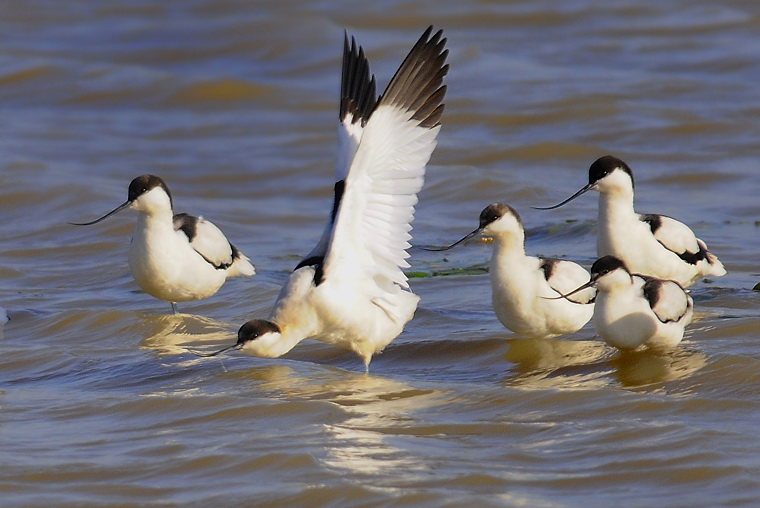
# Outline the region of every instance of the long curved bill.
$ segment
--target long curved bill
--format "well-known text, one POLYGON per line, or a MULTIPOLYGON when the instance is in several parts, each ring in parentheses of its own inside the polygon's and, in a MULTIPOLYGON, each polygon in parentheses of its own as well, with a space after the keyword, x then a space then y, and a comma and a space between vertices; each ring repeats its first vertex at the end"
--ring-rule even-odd
POLYGON ((214 352, 208 353, 200 353, 191 349, 186 348, 189 352, 197 356, 202 357, 213 357, 225 352, 233 349, 238 350, 242 348, 242 343, 236 343, 236 344, 226 347, 214 352))
POLYGON ((558 204, 552 206, 546 207, 532 207, 533 209, 542 210, 549 210, 558 208, 580 196, 593 188, 593 184, 588 184, 582 188, 574 194, 568 198, 558 204))
POLYGON ((482 229, 478 228, 459 240, 452 244, 448 246, 440 247, 435 247, 423 248, 423 250, 430 251, 445 251, 450 249, 480 234, 482 229))
POLYGON ((592 278, 590 281, 566 294, 560 294, 560 296, 554 297, 541 297, 549 300, 557 300, 563 298, 574 303, 578 303, 568 299, 569 297, 595 285, 596 280, 592 278))
POLYGON ((83 226, 92 225, 98 223, 115 214, 128 207, 132 204, 132 201, 127 201, 116 208, 103 216, 95 220, 89 222, 81 223, 68 223, 72 225, 83 226))

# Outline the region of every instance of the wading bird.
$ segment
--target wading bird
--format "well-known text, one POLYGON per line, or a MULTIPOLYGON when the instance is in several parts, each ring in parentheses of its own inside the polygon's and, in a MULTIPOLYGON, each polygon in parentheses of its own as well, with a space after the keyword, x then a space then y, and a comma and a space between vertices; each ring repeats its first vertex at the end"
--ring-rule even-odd
POLYGON ((591 279, 588 283, 565 295, 566 298, 591 286, 598 288, 593 318, 595 327, 600 337, 610 345, 623 350, 632 350, 644 346, 658 350, 670 349, 679 344, 683 338, 685 326, 691 322, 693 315, 693 300, 678 282, 637 275, 630 273, 623 261, 613 256, 605 256, 595 261, 591 269, 591 279))
POLYGON ((176 303, 202 299, 215 294, 227 278, 242 275, 250 276, 256 273, 248 258, 227 240, 223 233, 212 222, 183 213, 173 215, 171 193, 162 179, 153 175, 142 175, 132 180, 129 186, 127 201, 102 217, 90 222, 72 224, 81 226, 96 224, 124 209, 130 208, 139 212, 136 226, 129 250, 129 266, 133 277, 142 290, 158 299, 170 302, 173 312, 177 312, 176 303))
POLYGON ((354 352, 362 359, 367 370, 372 357, 399 335, 416 310, 419 299, 410 289, 402 269, 409 266, 407 262, 411 225, 418 193, 422 187, 426 166, 436 144, 446 88, 441 82, 448 71, 446 41, 440 30, 433 34, 430 26, 411 50, 378 100, 375 95, 375 82, 362 49, 345 36, 343 58, 336 180, 331 214, 321 239, 316 246, 297 266, 283 287, 267 320, 251 320, 240 328, 236 344, 210 355, 234 348, 251 355, 273 358, 283 355, 304 339, 311 338, 354 352))
POLYGON ((525 232, 521 218, 515 209, 503 203, 492 203, 480 213, 479 227, 460 240, 447 247, 427 250, 447 250, 478 235, 493 238, 493 251, 490 268, 493 308, 500 322, 507 328, 521 336, 533 338, 548 338, 575 332, 584 326, 593 314, 595 290, 589 289, 575 294, 572 299, 548 299, 553 296, 565 294, 590 280, 590 274, 578 264, 565 260, 527 256, 524 249, 525 232))
POLYGON ((597 241, 597 255, 601 257, 609 255, 620 258, 632 272, 667 280, 673 280, 686 287, 694 283, 698 278, 708 275, 721 276, 726 274, 726 270, 716 256, 709 252, 704 242, 695 236, 688 226, 670 217, 653 214, 639 214, 634 211, 634 184, 632 172, 628 165, 618 158, 608 155, 598 159, 589 167, 589 183, 570 197, 558 204, 550 207, 536 208, 544 210, 558 208, 591 189, 600 192, 598 215, 599 231, 597 241))

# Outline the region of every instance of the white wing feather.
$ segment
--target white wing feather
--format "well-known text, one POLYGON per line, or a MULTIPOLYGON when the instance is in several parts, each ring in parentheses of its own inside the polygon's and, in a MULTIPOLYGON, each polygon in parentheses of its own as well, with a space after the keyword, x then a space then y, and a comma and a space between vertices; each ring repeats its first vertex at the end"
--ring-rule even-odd
MULTIPOLYGON (((229 265, 233 262, 232 255, 232 250, 229 242, 221 230, 212 223, 199 216, 196 225, 196 235, 190 242, 191 247, 208 261, 215 266, 229 265)), ((183 230, 180 229, 175 232, 188 238, 183 230)))
POLYGON ((654 233, 655 238, 666 248, 677 254, 681 254, 688 252, 693 254, 699 252, 699 247, 696 236, 690 228, 678 220, 665 216, 660 216, 661 225, 654 233))
POLYGON ((325 279, 344 278, 348 280, 372 280, 380 290, 394 294, 399 287, 408 288, 407 278, 402 269, 410 266, 407 262, 411 226, 418 193, 422 188, 426 166, 435 147, 445 87, 440 84, 449 68, 444 64, 448 52, 443 50, 445 39, 440 42, 440 31, 428 42, 429 28, 404 61, 366 124, 345 181, 345 190, 337 214, 331 240, 323 266, 325 279))
POLYGON ((339 266, 342 273, 372 275, 381 287, 393 282, 408 288, 406 276, 401 269, 409 266, 407 262, 411 225, 418 193, 424 182, 425 168, 435 146, 435 139, 440 127, 431 129, 415 126, 410 113, 391 107, 382 106, 376 111, 367 127, 349 176, 325 267, 325 273, 333 276, 332 267, 339 266))
MULTIPOLYGON (((574 262, 563 260, 555 260, 556 265, 552 271, 550 277, 546 279, 550 287, 561 294, 567 294, 579 287, 589 282, 591 277, 589 273, 586 269, 574 262)), ((570 300, 579 303, 589 303, 595 296, 597 291, 593 288, 588 288, 570 297, 570 300)))
MULTIPOLYGON (((344 39, 341 86, 341 97, 337 138, 337 149, 335 169, 335 181, 339 182, 346 179, 352 162, 362 137, 365 124, 374 109, 377 102, 375 79, 370 70, 369 63, 361 47, 356 45, 355 40, 352 36, 350 47, 347 34, 344 39)), ((326 224, 319 242, 304 259, 325 257, 334 224, 331 216, 326 224)))
POLYGON ((649 280, 643 287, 645 294, 648 290, 657 292, 656 301, 651 306, 652 310, 660 321, 664 323, 671 322, 677 322, 686 315, 692 305, 691 298, 677 282, 666 280, 649 280))

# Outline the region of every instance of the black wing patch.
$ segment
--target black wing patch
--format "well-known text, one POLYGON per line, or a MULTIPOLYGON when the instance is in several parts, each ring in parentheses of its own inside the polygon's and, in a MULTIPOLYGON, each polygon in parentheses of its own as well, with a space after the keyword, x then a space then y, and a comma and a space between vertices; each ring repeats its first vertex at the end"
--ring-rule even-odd
POLYGON ((650 307, 657 318, 663 323, 678 322, 683 316, 690 306, 687 299, 683 312, 679 311, 679 315, 675 316, 667 307, 658 309, 657 305, 660 301, 660 297, 666 293, 665 285, 677 285, 680 289, 680 285, 673 281, 651 278, 638 275, 646 281, 642 288, 643 294, 649 303, 650 307), (669 313, 671 317, 667 317, 669 313))
POLYGON ((230 243, 231 251, 232 251, 232 255, 231 257, 233 261, 227 266, 231 266, 231 264, 233 264, 235 260, 241 259, 242 253, 234 245, 230 243))
POLYGON ((447 39, 442 37, 443 30, 439 30, 431 36, 433 27, 431 25, 422 35, 405 59, 391 80, 379 101, 379 105, 392 105, 413 113, 412 118, 418 121, 420 126, 427 128, 432 128, 440 124, 444 108, 443 100, 447 89, 446 85, 442 85, 444 76, 448 73, 449 65, 445 63, 448 53, 444 48, 447 39))
POLYGON ((335 223, 334 222, 337 214, 338 208, 342 199, 344 193, 345 187, 345 180, 341 180, 336 182, 334 188, 334 200, 333 207, 331 215, 331 222, 335 223))
POLYGON ((375 77, 370 73, 369 63, 365 56, 362 48, 356 45, 356 40, 352 36, 350 48, 347 34, 344 34, 344 45, 341 86, 341 99, 339 113, 339 120, 342 121, 351 113, 353 123, 360 121, 363 128, 374 110, 377 103, 375 77))
MULTIPOLYGON (((191 244, 198 234, 198 228, 199 218, 185 213, 178 213, 173 216, 173 224, 175 231, 181 231, 187 236, 188 240, 191 244)), ((229 263, 222 263, 216 264, 195 248, 194 249, 204 260, 213 266, 217 270, 227 270, 241 254, 239 250, 230 243, 232 254, 229 263)))
MULTIPOLYGON (((700 261, 707 258, 707 250, 702 242, 698 241, 699 249, 696 253, 689 252, 688 250, 680 253, 674 251, 658 240, 659 243, 665 248, 676 254, 681 259, 687 263, 695 265, 700 261)), ((640 220, 648 224, 652 233, 656 237, 656 233, 662 226, 662 216, 655 214, 645 214, 640 216, 640 220)))
POLYGON ((652 234, 655 234, 657 230, 659 230, 662 225, 662 219, 660 215, 654 214, 645 214, 640 216, 640 220, 647 223, 650 227, 652 234))
POLYGON ((662 287, 663 281, 658 279, 645 278, 646 282, 643 286, 643 291, 644 297, 648 300, 650 308, 654 308, 659 301, 660 295, 660 288, 662 287))
MULTIPOLYGON (((323 282, 323 268, 324 256, 312 256, 303 260, 296 266, 295 270, 305 266, 315 266, 314 284, 317 286, 323 282)), ((334 199, 333 208, 331 214, 331 222, 334 223, 340 203, 342 199, 345 188, 345 184, 344 180, 336 181, 334 188, 334 199)))
POLYGON ((197 235, 197 226, 199 219, 186 213, 178 213, 173 216, 173 223, 175 231, 182 230, 191 243, 197 235))
MULTIPOLYGON (((560 260, 555 258, 547 258, 539 257, 540 263, 539 268, 543 271, 545 279, 548 283, 553 275, 560 260)), ((596 294, 593 297, 586 301, 578 301, 568 297, 565 298, 572 303, 581 304, 589 304, 595 302, 596 294)), ((550 283, 550 287, 559 294, 562 295, 561 291, 557 290, 550 283)))
POLYGON ((540 258, 541 263, 540 268, 544 273, 545 280, 549 280, 553 274, 557 264, 558 260, 556 259, 540 258))
POLYGON ((294 271, 306 266, 312 266, 315 268, 314 283, 316 287, 323 282, 323 268, 324 256, 312 256, 301 261, 296 267, 294 271))

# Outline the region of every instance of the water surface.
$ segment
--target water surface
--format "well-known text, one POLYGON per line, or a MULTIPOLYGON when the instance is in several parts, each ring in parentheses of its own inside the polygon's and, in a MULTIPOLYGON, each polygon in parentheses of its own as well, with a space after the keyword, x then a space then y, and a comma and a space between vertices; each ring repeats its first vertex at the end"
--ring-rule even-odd
POLYGON ((0 24, 0 303, 11 315, 0 343, 0 505, 144 505, 404 506, 678 506, 755 505, 760 497, 760 408, 759 281, 760 60, 760 10, 754 1, 596 2, 576 0, 561 3, 475 1, 455 6, 429 1, 305 2, 295 14, 285 2, 187 1, 39 2, 3 3, 0 24), (329 210, 343 29, 364 45, 381 90, 425 26, 444 27, 451 53, 444 123, 417 209, 411 262, 412 288, 423 298, 414 320, 373 362, 368 376, 354 355, 307 340, 282 359, 266 360, 236 355, 203 360, 186 353, 185 346, 210 349, 230 342, 242 321, 266 316, 289 272, 317 241, 329 210), (518 208, 528 229, 528 253, 566 257, 590 266, 595 254, 596 197, 590 194, 551 213, 529 208, 555 203, 585 183, 590 162, 609 152, 627 160, 635 173, 637 209, 672 215, 691 225, 726 265, 729 275, 692 286, 697 314, 681 346, 671 353, 620 355, 597 339, 591 325, 565 339, 519 341, 501 326, 491 311, 487 244, 474 243, 441 256, 418 247, 451 242, 475 228, 480 210, 497 199, 518 208), (180 306, 184 315, 168 316, 169 306, 139 291, 129 274, 126 254, 135 216, 128 212, 88 229, 66 223, 91 219, 123 202, 130 179, 147 171, 162 176, 173 191, 175 207, 211 218, 253 260, 259 273, 252 279, 231 279, 213 298, 180 306))

